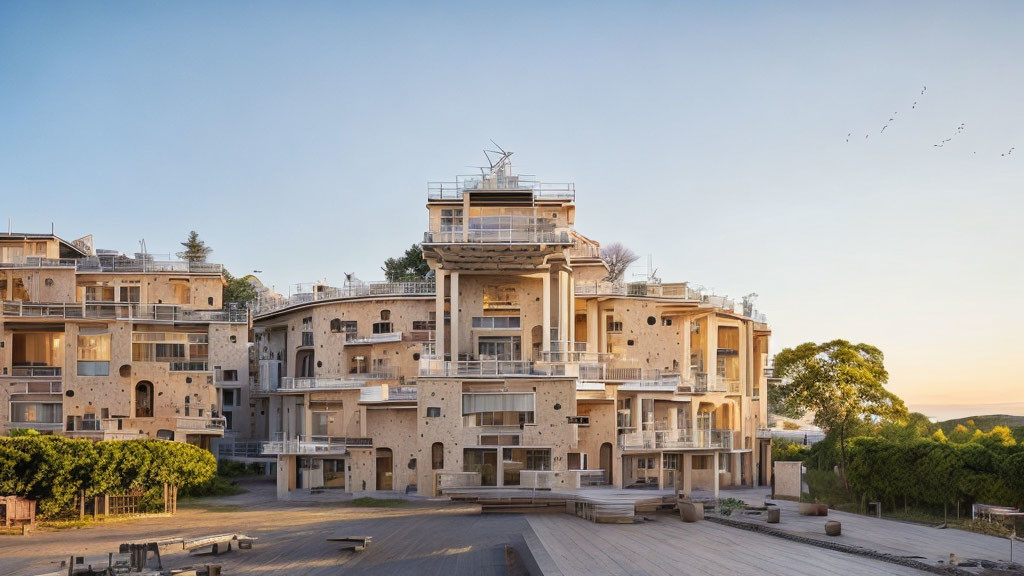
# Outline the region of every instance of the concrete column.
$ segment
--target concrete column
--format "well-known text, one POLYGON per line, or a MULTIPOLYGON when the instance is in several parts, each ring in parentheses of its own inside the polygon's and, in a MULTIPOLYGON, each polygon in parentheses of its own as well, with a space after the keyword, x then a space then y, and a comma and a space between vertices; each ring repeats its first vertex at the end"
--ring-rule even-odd
POLYGON ((692 462, 693 454, 688 452, 683 454, 682 489, 683 494, 689 496, 692 492, 692 474, 693 466, 692 462))
POLYGON ((715 314, 708 315, 708 333, 706 337, 707 346, 706 353, 706 367, 709 387, 713 385, 717 385, 717 352, 718 344, 717 340, 718 332, 718 320, 715 314))
POLYGON ((571 274, 567 274, 568 278, 568 297, 569 341, 573 344, 576 340, 575 330, 576 324, 576 318, 574 278, 571 274))
POLYGON ((551 328, 551 303, 550 299, 551 289, 551 278, 550 271, 543 271, 542 282, 542 351, 549 351, 551 348, 551 340, 550 336, 551 328))
POLYGON ((445 352, 445 324, 444 320, 445 288, 445 283, 446 271, 439 269, 435 271, 436 294, 435 299, 435 353, 438 359, 443 361, 445 352))
POLYGON ((680 406, 677 404, 672 404, 668 411, 668 421, 667 423, 668 429, 673 431, 677 429, 678 425, 678 417, 677 408, 680 406))
POLYGON ((716 501, 719 497, 720 485, 719 462, 719 452, 715 451, 713 454, 713 496, 716 501))
POLYGON ((450 278, 450 301, 451 333, 450 352, 452 361, 457 361, 460 348, 460 326, 459 303, 459 272, 452 272, 450 278))
POLYGON ((586 301, 587 335, 587 348, 588 352, 604 352, 599 346, 599 327, 601 320, 598 313, 598 303, 596 298, 586 301))
POLYGON ((463 193, 462 234, 462 242, 468 242, 469 238, 469 227, 470 205, 470 193, 463 193))
POLYGON ((558 305, 558 338, 562 341, 569 341, 569 308, 568 304, 569 296, 568 292, 569 284, 568 280, 569 274, 565 271, 561 269, 558 273, 558 288, 559 292, 558 305))
POLYGON ((660 490, 664 489, 664 474, 663 463, 664 461, 662 453, 657 453, 655 456, 657 462, 656 471, 657 469, 658 489, 660 490))
POLYGON ((690 361, 691 339, 691 324, 690 319, 682 316, 681 320, 683 325, 682 334, 682 368, 681 373, 684 380, 692 378, 691 371, 690 361))
POLYGON ((305 393, 302 397, 303 423, 303 429, 302 434, 308 437, 312 435, 313 416, 310 407, 310 393, 305 393))

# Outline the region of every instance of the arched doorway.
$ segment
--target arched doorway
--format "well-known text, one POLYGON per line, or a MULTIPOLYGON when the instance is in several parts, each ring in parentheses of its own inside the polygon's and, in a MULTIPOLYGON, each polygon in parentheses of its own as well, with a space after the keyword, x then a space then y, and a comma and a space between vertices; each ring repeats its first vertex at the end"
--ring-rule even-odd
POLYGON ((376 490, 384 490, 388 491, 393 490, 393 457, 392 450, 388 448, 378 448, 376 451, 376 490))
POLYGON ((432 443, 431 456, 431 470, 442 470, 444 467, 444 450, 443 443, 439 442, 432 443))
POLYGON ((314 377, 313 369, 314 363, 314 352, 311 350, 300 350, 296 355, 296 377, 303 378, 314 377))
POLYGON ((613 484, 612 469, 612 461, 613 447, 611 443, 607 442, 601 444, 599 458, 601 468, 604 472, 604 484, 613 484))
POLYGON ((135 418, 148 418, 153 417, 153 386, 151 382, 147 381, 139 381, 135 388, 135 418))

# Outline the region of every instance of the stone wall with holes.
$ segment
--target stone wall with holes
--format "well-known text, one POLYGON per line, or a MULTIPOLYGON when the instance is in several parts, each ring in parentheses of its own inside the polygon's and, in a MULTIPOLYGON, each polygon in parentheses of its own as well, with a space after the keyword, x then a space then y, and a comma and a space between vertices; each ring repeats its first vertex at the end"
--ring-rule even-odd
POLYGON ((287 359, 285 376, 294 377, 299 368, 296 362, 296 355, 302 344, 303 319, 311 317, 311 330, 313 334, 314 374, 324 377, 344 377, 349 374, 351 357, 359 355, 369 358, 384 358, 399 370, 399 375, 407 381, 415 379, 418 371, 418 360, 414 355, 422 353, 422 342, 413 340, 413 321, 426 321, 434 310, 434 297, 410 297, 406 298, 367 298, 323 303, 272 317, 254 320, 254 326, 284 326, 287 342, 282 346, 282 338, 276 329, 269 345, 272 351, 280 351, 287 359), (372 335, 373 324, 381 321, 382 310, 388 310, 393 331, 404 333, 402 342, 346 346, 344 332, 332 332, 330 322, 334 319, 357 322, 357 337, 368 337, 372 335))
MULTIPOLYGON (((540 345, 541 338, 534 339, 533 328, 537 326, 543 326, 543 303, 541 299, 543 290, 543 282, 540 276, 490 275, 459 274, 459 354, 479 360, 478 343, 480 337, 513 336, 521 336, 521 359, 526 360, 533 359, 533 348, 535 343, 540 345), (508 312, 493 310, 485 313, 483 307, 483 297, 486 286, 508 286, 514 288, 519 304, 519 309, 508 312), (472 327, 473 317, 507 315, 520 317, 520 329, 488 329, 472 327)), ((552 302, 552 311, 557 310, 557 303, 552 302)), ((445 282, 450 285, 450 276, 445 282)), ((445 350, 450 354, 451 350, 445 350)))
MULTIPOLYGON (((379 457, 381 449, 390 449, 392 454, 392 491, 405 492, 408 485, 417 484, 417 472, 420 462, 417 446, 417 411, 414 407, 366 406, 365 414, 367 435, 373 439, 373 447, 379 457)), ((375 480, 388 471, 376 469, 376 457, 373 463, 373 472, 375 480)), ((429 459, 426 465, 429 470, 429 459)), ((367 489, 376 489, 374 486, 367 489)))
POLYGON ((419 380, 418 389, 419 399, 416 413, 418 421, 418 444, 416 452, 418 461, 424 463, 418 467, 417 476, 421 494, 434 494, 433 479, 435 475, 431 469, 432 447, 435 442, 442 442, 444 450, 444 471, 462 472, 465 448, 480 447, 480 435, 492 432, 495 428, 466 426, 462 413, 462 392, 536 392, 534 424, 522 427, 522 447, 551 448, 552 470, 567 470, 567 453, 577 451, 576 426, 568 423, 567 416, 576 416, 575 381, 570 379, 531 379, 509 378, 503 381, 466 381, 426 378, 419 380), (427 417, 429 408, 440 408, 440 416, 427 417))
POLYGON ((616 407, 613 401, 603 402, 585 402, 577 404, 577 415, 589 417, 589 426, 579 426, 579 440, 578 451, 587 454, 588 469, 601 469, 600 450, 603 444, 608 443, 612 446, 610 463, 612 483, 616 483, 621 473, 620 467, 617 463, 620 457, 617 439, 617 422, 616 407))

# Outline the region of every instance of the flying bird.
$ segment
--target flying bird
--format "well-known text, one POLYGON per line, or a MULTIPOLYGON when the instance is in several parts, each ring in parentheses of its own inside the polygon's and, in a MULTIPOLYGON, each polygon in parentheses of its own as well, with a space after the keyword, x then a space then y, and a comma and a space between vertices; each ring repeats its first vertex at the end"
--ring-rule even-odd
POLYGON ((920 94, 923 95, 927 89, 927 86, 923 86, 922 91, 921 90, 920 94))

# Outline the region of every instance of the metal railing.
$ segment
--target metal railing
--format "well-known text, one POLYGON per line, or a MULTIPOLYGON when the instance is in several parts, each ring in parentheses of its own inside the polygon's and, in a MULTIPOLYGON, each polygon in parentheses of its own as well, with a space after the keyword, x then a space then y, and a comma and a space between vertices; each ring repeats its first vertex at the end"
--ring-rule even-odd
POLYGON ((354 333, 346 333, 345 341, 346 345, 360 345, 393 342, 398 342, 402 340, 402 331, 397 332, 379 333, 361 337, 354 333))
POLYGON ((429 231, 424 233, 423 242, 427 244, 449 244, 472 243, 507 244, 570 244, 572 240, 567 229, 541 229, 525 227, 525 228, 485 229, 469 229, 465 237, 462 230, 439 231, 429 231))
POLYGON ((142 273, 161 272, 218 274, 223 273, 223 265, 214 263, 173 260, 157 260, 149 257, 133 258, 121 255, 110 257, 90 257, 78 259, 76 265, 77 270, 93 272, 138 272, 142 273))
POLYGON ((531 361, 485 360, 459 361, 446 361, 424 358, 419 361, 419 376, 438 376, 442 377, 453 376, 504 376, 549 375, 546 371, 541 370, 531 361))
POLYGON ((54 366, 13 366, 11 369, 11 375, 15 377, 45 378, 60 377, 62 373, 62 368, 54 366))
POLYGON ((176 417, 176 428, 183 430, 204 430, 223 431, 226 427, 226 418, 222 416, 218 417, 189 417, 176 417))
POLYGON ((55 259, 43 257, 28 256, 19 258, 6 262, 0 262, 0 268, 53 268, 57 267, 66 268, 76 268, 78 260, 62 258, 55 259))
POLYGON ((96 319, 137 320, 159 322, 213 322, 244 323, 248 321, 248 312, 246 308, 196 309, 179 305, 106 302, 89 301, 85 302, 53 303, 28 303, 17 301, 3 301, 2 315, 15 317, 73 319, 96 319))
POLYGON ((234 441, 230 442, 220 442, 218 445, 218 456, 222 458, 259 458, 262 454, 261 450, 263 445, 263 441, 234 441))
POLYGON ((10 382, 8 390, 9 395, 22 394, 47 394, 52 395, 61 394, 63 390, 62 385, 62 381, 58 380, 55 381, 51 380, 32 380, 34 381, 16 382, 10 382))
POLYGON ((277 439, 262 443, 262 453, 267 455, 286 454, 345 454, 350 446, 367 447, 372 447, 372 438, 358 438, 327 436, 299 436, 291 439, 277 439))
POLYGON ((360 389, 360 402, 372 402, 417 401, 418 393, 416 386, 395 386, 381 385, 365 387, 360 389))
POLYGON ((271 298, 261 299, 256 302, 254 315, 263 315, 293 306, 319 301, 336 299, 381 296, 433 296, 436 292, 436 285, 432 280, 421 282, 367 282, 353 283, 343 287, 332 287, 320 285, 314 286, 308 292, 303 291, 286 298, 271 298))
POLYGON ((458 176, 456 182, 428 182, 428 200, 462 199, 465 192, 484 191, 532 191, 535 198, 540 199, 575 201, 575 183, 543 183, 535 180, 522 178, 516 175, 496 176, 483 177, 474 175, 472 176, 458 176))
POLYGON ((698 429, 674 429, 672 430, 648 430, 637 432, 632 432, 619 435, 619 448, 625 450, 683 449, 715 449, 732 450, 734 430, 698 429))
POLYGON ((333 377, 304 377, 300 378, 288 377, 282 378, 277 390, 312 390, 335 389, 350 389, 359 388, 365 384, 365 380, 361 380, 333 377))
POLYGON ((211 371, 209 368, 208 362, 204 361, 181 361, 177 362, 170 362, 168 367, 169 371, 194 372, 204 372, 211 371))

